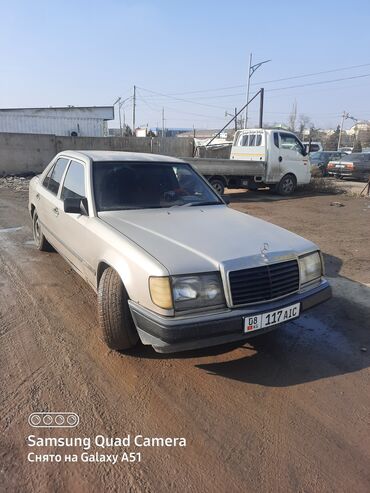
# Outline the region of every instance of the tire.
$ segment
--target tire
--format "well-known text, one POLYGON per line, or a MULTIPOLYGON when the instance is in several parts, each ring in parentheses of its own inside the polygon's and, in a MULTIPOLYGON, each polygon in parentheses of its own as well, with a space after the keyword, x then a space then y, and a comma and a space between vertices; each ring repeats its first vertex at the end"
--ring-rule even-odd
POLYGON ((49 252, 53 250, 52 246, 50 244, 46 239, 42 231, 41 225, 39 221, 38 215, 36 210, 35 210, 32 218, 33 222, 33 235, 36 246, 40 251, 49 252))
POLYGON ((277 186, 276 190, 278 194, 283 196, 287 196, 292 194, 296 188, 296 178, 291 174, 287 174, 282 178, 277 186))
POLYGON ((99 283, 98 296, 98 314, 101 337, 110 349, 119 350, 126 350, 135 346, 139 339, 130 311, 128 303, 128 295, 120 277, 116 271, 111 268, 107 268, 103 273, 99 283))
POLYGON ((222 180, 214 178, 213 178, 209 181, 212 186, 219 195, 223 195, 225 190, 225 186, 222 180))

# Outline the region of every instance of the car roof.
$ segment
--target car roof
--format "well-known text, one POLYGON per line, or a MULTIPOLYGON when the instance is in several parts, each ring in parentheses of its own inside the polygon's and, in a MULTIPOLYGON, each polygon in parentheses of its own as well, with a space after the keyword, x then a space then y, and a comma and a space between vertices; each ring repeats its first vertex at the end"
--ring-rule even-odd
POLYGON ((173 157, 155 154, 118 151, 107 151, 85 150, 67 150, 60 153, 61 155, 68 156, 71 158, 88 158, 93 161, 105 161, 109 162, 114 161, 127 161, 131 162, 136 161, 141 162, 145 161, 150 162, 155 162, 182 163, 185 161, 173 157))

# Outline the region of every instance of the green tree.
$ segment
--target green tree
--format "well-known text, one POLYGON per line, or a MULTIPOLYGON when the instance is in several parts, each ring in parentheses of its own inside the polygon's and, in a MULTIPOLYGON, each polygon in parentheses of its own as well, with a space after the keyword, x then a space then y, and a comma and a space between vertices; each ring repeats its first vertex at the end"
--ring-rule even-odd
POLYGON ((361 153, 362 151, 362 145, 360 140, 356 138, 356 140, 354 142, 353 148, 352 152, 357 152, 361 153))

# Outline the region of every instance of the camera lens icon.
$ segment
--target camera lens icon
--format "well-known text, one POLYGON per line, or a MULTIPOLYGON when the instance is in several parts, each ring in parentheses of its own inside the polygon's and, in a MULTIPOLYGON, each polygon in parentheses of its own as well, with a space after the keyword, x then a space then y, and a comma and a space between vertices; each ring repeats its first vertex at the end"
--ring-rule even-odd
POLYGON ((60 414, 55 417, 55 423, 59 426, 63 425, 65 422, 65 417, 62 415, 60 414))
POLYGON ((79 423, 79 417, 76 413, 72 412, 34 412, 36 413, 31 413, 28 419, 29 424, 33 427, 46 428, 69 428, 77 426, 79 423))
POLYGON ((53 419, 51 415, 47 414, 48 415, 44 415, 43 420, 44 425, 49 426, 53 423, 53 419))
POLYGON ((30 421, 31 425, 36 426, 38 426, 41 422, 41 417, 39 415, 35 414, 34 414, 30 416, 30 421))

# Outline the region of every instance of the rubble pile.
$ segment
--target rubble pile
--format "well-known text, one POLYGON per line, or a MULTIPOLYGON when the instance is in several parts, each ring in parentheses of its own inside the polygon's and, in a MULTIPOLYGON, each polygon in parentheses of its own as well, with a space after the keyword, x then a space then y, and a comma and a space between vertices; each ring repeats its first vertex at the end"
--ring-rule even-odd
POLYGON ((32 177, 6 176, 8 177, 1 177, 0 180, 0 189, 6 188, 11 189, 17 191, 27 191, 29 186, 29 183, 32 177))

